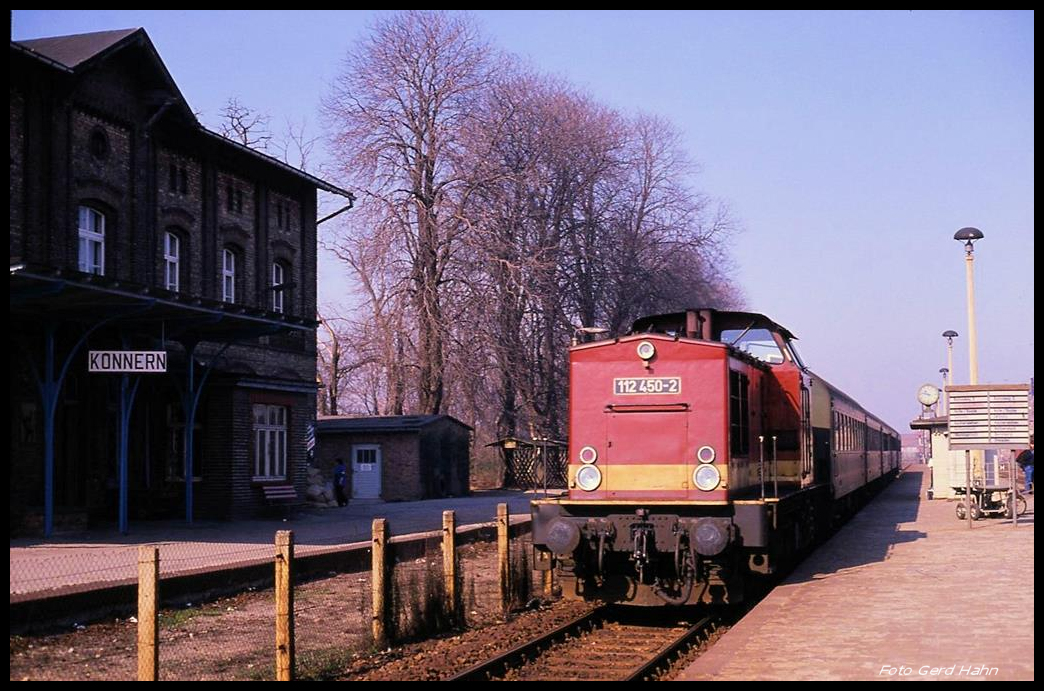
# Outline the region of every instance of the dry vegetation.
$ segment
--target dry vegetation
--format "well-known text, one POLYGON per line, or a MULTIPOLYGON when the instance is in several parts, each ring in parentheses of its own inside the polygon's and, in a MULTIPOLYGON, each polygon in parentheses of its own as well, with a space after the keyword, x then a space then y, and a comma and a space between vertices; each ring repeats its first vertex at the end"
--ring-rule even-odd
MULTIPOLYGON (((242 593, 235 597, 161 613, 160 658, 162 680, 225 680, 268 679, 274 676, 274 604, 271 590, 242 593)), ((295 623, 298 675, 311 678, 335 678, 356 667, 371 669, 390 653, 374 658, 370 630, 370 578, 368 573, 336 574, 295 587, 295 623)), ((480 543, 459 548, 461 568, 461 617, 449 617, 442 601, 441 555, 395 565, 395 577, 400 593, 394 597, 398 640, 411 641, 435 635, 460 636, 466 627, 480 629, 505 621, 499 606, 499 586, 496 579, 495 545, 480 543)), ((10 637, 10 675, 11 680, 134 680, 136 673, 136 621, 118 620, 80 627, 63 634, 10 637)), ((525 551, 522 540, 515 551, 525 551)), ((519 592, 520 601, 529 594, 519 592)))

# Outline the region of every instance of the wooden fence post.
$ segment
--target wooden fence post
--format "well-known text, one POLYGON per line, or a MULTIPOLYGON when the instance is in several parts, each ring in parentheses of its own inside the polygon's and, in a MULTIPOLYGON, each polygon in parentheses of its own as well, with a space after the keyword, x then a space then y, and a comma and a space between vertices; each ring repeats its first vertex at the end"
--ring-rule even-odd
POLYGON ((388 604, 387 600, 388 584, 388 573, 387 546, 389 529, 386 519, 382 518, 373 519, 372 528, 372 630, 374 644, 379 647, 385 647, 388 642, 388 604))
POLYGON ((456 585, 457 581, 457 563, 455 547, 455 535, 456 527, 455 512, 451 510, 443 511, 443 566, 445 585, 446 602, 447 610, 453 619, 458 613, 456 585))
POLYGON ((508 504, 500 502, 497 506, 497 516, 496 520, 498 539, 498 569, 500 588, 502 612, 506 614, 510 607, 510 549, 508 504))
POLYGON ((158 681, 159 644, 158 639, 159 567, 158 547, 141 545, 139 549, 138 566, 138 681, 158 681))
POLYGON ((295 665, 294 634, 294 616, 292 570, 294 540, 292 531, 277 531, 275 537, 276 556, 275 561, 276 659, 276 680, 281 681, 293 681, 295 665))

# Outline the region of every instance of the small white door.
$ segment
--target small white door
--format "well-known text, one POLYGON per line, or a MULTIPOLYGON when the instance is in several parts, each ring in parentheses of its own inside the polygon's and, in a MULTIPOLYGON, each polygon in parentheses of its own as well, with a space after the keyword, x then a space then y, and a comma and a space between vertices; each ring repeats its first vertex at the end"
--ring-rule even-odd
POLYGON ((352 449, 352 464, 353 474, 351 479, 352 489, 352 499, 379 499, 381 495, 381 460, 380 447, 376 445, 354 445, 352 449))

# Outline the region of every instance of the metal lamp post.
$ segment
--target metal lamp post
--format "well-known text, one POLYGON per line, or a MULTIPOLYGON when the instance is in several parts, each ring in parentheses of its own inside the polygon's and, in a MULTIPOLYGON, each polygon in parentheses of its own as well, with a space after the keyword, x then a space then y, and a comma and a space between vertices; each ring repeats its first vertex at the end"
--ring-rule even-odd
POLYGON ((942 392, 942 404, 940 412, 940 417, 945 417, 947 414, 947 409, 946 405, 947 401, 946 396, 946 386, 948 385, 947 376, 950 370, 946 367, 942 367, 939 371, 942 376, 942 381, 943 385, 942 392))
MULTIPOLYGON (((968 315, 969 363, 969 384, 978 384, 977 340, 976 335, 974 303, 974 282, 973 273, 974 251, 973 243, 977 240, 981 240, 984 236, 981 230, 973 227, 965 227, 957 231, 954 235, 955 240, 964 243, 965 253, 967 307, 968 315)), ((966 508, 969 528, 971 528, 972 517, 971 513, 972 453, 966 449, 965 454, 966 486, 966 508)), ((982 457, 981 452, 975 452, 974 465, 981 473, 982 467, 982 457)), ((983 484, 985 488, 985 477, 983 473, 983 484)))
POLYGON ((958 333, 953 330, 948 330, 943 332, 942 336, 947 340, 947 365, 946 369, 947 373, 944 377, 943 403, 944 411, 948 410, 948 395, 945 390, 945 385, 952 386, 953 384, 953 339, 958 337, 958 333))
POLYGON ((977 384, 978 365, 977 360, 977 346, 974 304, 974 283, 973 272, 974 250, 973 243, 977 240, 981 240, 984 236, 981 230, 973 227, 966 227, 961 229, 954 234, 954 239, 964 243, 965 250, 968 322, 970 380, 969 384, 977 384))

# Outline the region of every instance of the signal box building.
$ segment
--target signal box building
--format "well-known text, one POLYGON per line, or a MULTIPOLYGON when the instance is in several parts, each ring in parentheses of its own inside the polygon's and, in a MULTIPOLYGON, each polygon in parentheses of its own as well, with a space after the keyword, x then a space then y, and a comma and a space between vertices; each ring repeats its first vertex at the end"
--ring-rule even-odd
POLYGON ((344 461, 348 471, 348 496, 354 499, 381 499, 388 502, 468 495, 472 428, 449 415, 408 415, 403 416, 353 417, 320 417, 317 424, 318 465, 325 469, 332 469, 339 458, 344 461))
POLYGON ((143 29, 136 29, 13 42, 10 49, 10 463, 10 508, 13 531, 49 533, 65 523, 116 522, 126 531, 129 519, 151 517, 232 518, 256 515, 266 504, 266 485, 303 492, 306 480, 306 438, 315 410, 316 221, 318 189, 351 198, 348 192, 208 130, 199 123, 143 29))

